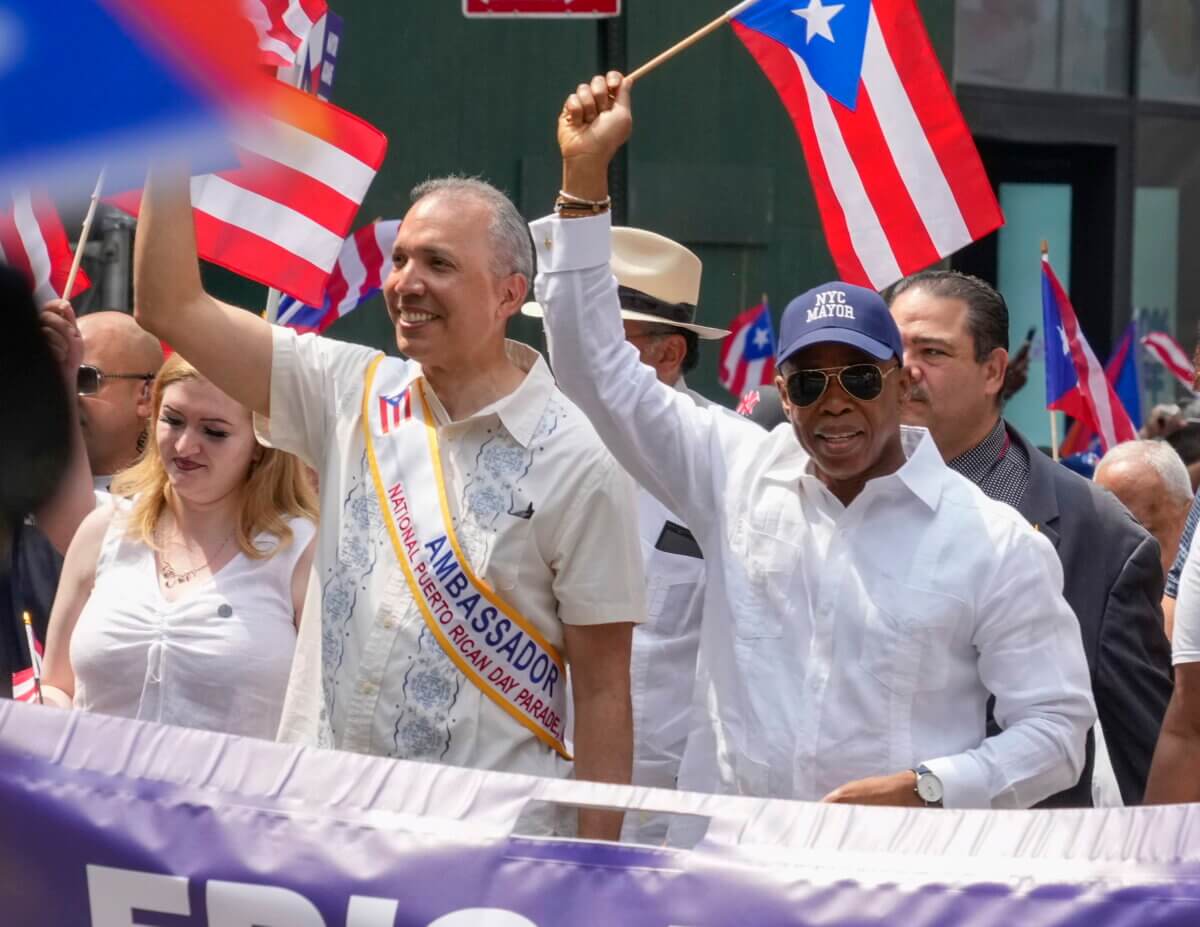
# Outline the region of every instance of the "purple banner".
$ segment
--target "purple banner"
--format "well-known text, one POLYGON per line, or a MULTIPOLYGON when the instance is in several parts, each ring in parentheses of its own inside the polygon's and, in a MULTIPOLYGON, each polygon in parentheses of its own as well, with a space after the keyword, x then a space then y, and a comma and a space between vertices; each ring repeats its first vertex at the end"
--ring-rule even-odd
POLYGON ((716 927, 826 925, 1135 927, 1200 925, 1200 806, 1077 812, 978 812, 860 808, 670 793, 493 774, 293 747, 13 703, 0 704, 0 923, 7 927, 202 927, 716 927), (710 818, 707 836, 693 851, 514 837, 514 822, 531 800, 655 809, 710 818))

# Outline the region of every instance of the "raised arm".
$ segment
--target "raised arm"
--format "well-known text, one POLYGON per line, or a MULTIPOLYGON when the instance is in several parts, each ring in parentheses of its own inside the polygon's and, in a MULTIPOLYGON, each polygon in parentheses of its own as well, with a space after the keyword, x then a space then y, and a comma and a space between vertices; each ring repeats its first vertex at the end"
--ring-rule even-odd
MULTIPOLYGON (((703 409, 671 387, 659 382, 654 371, 640 362, 636 349, 625 341, 616 282, 610 270, 610 217, 605 214, 577 218, 549 217, 531 226, 540 264, 536 290, 545 315, 551 360, 560 387, 585 413, 611 452, 633 477, 697 530, 715 509, 713 469, 721 425, 716 411, 703 409)), ((603 201, 608 195, 607 173, 610 161, 629 136, 632 124, 630 84, 614 72, 581 86, 568 99, 559 118, 558 138, 563 157, 563 191, 582 200, 603 201)))
POLYGON ((65 554, 81 522, 96 506, 92 475, 83 438, 75 395, 77 371, 83 357, 83 345, 73 310, 67 301, 59 299, 46 303, 41 312, 42 329, 52 353, 60 366, 67 387, 70 442, 68 465, 54 494, 36 514, 38 526, 60 553, 65 554))
POLYGON ((169 344, 221 390, 257 413, 269 416, 272 349, 271 325, 256 315, 212 298, 202 288, 188 181, 182 172, 155 171, 146 181, 136 239, 134 267, 135 317, 141 326, 169 344))

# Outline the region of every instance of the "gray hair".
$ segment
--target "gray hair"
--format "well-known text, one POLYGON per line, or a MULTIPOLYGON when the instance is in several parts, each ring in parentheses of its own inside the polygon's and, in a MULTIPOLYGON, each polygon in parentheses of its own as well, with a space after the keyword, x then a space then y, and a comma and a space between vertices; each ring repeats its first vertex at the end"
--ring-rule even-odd
POLYGON ((489 231, 493 253, 493 272, 500 276, 521 273, 532 286, 535 269, 533 245, 528 225, 517 208, 503 192, 491 184, 477 177, 450 175, 444 177, 428 179, 411 190, 410 199, 414 205, 426 197, 437 195, 455 198, 469 198, 481 202, 490 208, 492 215, 489 231))
POLYGON ((1188 471, 1180 455, 1165 441, 1142 439, 1118 444, 1105 454, 1096 469, 1096 475, 1103 467, 1125 463, 1151 467, 1159 474, 1168 493, 1175 497, 1180 504, 1190 504, 1193 497, 1188 471))

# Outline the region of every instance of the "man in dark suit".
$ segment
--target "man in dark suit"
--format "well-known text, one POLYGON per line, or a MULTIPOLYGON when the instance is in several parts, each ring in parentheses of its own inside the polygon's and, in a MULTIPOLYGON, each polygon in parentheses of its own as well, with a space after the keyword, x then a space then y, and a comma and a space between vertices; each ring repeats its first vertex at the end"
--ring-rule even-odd
MULTIPOLYGON (((906 408, 905 423, 928 427, 948 465, 976 483, 988 495, 1015 507, 1054 544, 1064 567, 1065 597, 1079 620, 1099 717, 1115 777, 1125 804, 1141 802, 1158 733, 1171 694, 1170 647, 1163 631, 1161 605, 1164 580, 1157 543, 1113 496, 1045 456, 1003 419, 1001 396, 1008 359, 1008 313, 1002 296, 984 281, 955 272, 938 270, 910 276, 892 288, 889 303, 904 338, 905 364, 913 369, 914 387, 906 408)), ((1078 785, 1046 801, 1048 806, 1090 806, 1095 744, 1089 737, 1087 765, 1078 785)))

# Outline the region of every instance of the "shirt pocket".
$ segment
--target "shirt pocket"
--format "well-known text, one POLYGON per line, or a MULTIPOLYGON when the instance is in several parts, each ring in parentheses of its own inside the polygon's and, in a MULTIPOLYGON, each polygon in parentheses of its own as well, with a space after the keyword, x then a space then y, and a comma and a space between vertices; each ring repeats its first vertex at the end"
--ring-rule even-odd
POLYGON ((752 528, 746 528, 746 595, 743 601, 734 604, 736 636, 745 640, 766 640, 782 637, 783 614, 795 609, 800 575, 800 548, 789 541, 752 528))
POLYGON ((690 629, 689 623, 703 590, 704 576, 704 560, 653 550, 646 559, 647 601, 648 624, 659 637, 675 637, 690 629))
POLYGON ((963 602, 946 594, 894 585, 889 588, 874 590, 868 596, 864 624, 861 666, 876 680, 893 694, 903 697, 940 690, 946 686, 953 657, 953 641, 955 628, 967 608, 963 602))

